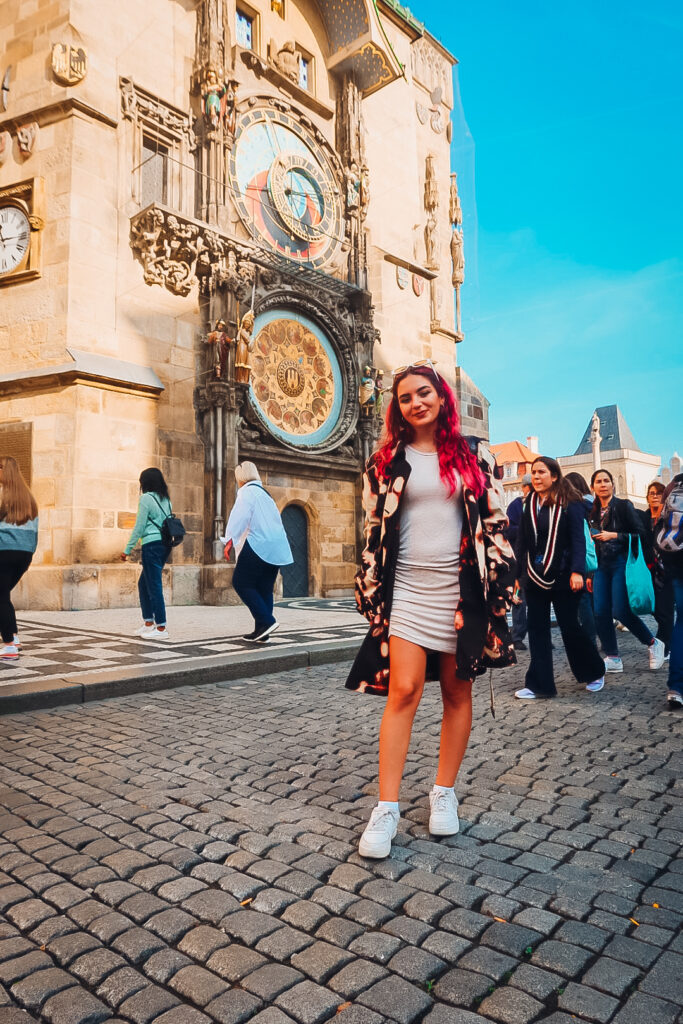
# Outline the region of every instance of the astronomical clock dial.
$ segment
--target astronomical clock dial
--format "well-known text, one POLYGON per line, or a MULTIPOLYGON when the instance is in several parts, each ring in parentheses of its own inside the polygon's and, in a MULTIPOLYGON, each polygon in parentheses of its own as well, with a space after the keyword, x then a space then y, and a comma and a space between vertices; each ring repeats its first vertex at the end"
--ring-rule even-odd
POLYGON ((0 205, 0 276, 13 274, 27 258, 30 244, 31 229, 28 215, 19 207, 12 205, 0 205))
POLYGON ((295 118, 277 110, 260 108, 243 114, 238 121, 235 140, 230 159, 231 178, 235 189, 234 199, 241 218, 252 234, 283 255, 314 267, 321 267, 332 257, 342 236, 342 212, 338 185, 325 152, 295 118))
POLYGON ((252 370, 250 388, 250 399, 255 410, 270 432, 292 446, 314 447, 325 441, 334 430, 341 412, 343 392, 342 376, 334 350, 326 336, 318 326, 303 316, 287 310, 274 310, 257 317, 254 330, 254 346, 251 358, 252 370))

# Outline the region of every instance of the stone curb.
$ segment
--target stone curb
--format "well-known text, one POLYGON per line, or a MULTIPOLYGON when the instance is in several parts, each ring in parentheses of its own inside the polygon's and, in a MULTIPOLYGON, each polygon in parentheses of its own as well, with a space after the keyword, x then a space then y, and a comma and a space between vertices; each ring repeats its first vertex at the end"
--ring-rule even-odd
POLYGON ((186 660, 178 665, 144 666, 107 672, 80 672, 57 678, 10 683, 0 687, 0 716, 141 693, 187 686, 230 681, 242 678, 343 661, 354 657, 362 640, 361 636, 342 640, 330 641, 309 646, 302 644, 286 649, 261 649, 186 660))

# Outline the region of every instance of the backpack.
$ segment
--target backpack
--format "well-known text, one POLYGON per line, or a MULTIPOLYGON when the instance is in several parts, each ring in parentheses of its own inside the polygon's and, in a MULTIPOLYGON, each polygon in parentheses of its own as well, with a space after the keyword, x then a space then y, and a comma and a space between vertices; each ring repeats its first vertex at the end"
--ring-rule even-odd
POLYGON ((180 519, 172 513, 166 514, 163 507, 154 493, 151 493, 165 517, 164 518, 159 528, 162 542, 168 548, 176 547, 183 541, 186 531, 180 519))
POLYGON ((655 544, 658 551, 663 555, 683 555, 683 479, 680 479, 673 487, 666 498, 655 533, 655 544))
POLYGON ((596 571, 598 567, 598 563, 595 543, 591 534, 588 522, 584 519, 584 530, 586 549, 586 554, 585 571, 587 575, 596 571))

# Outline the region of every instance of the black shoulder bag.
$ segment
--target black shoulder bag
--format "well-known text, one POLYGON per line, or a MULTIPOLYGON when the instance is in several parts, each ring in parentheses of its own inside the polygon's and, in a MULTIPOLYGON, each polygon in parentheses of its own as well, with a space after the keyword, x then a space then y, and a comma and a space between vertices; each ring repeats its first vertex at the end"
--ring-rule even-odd
POLYGON ((172 513, 166 514, 156 495, 152 491, 152 495, 164 515, 160 528, 161 539, 163 544, 170 548, 175 547, 181 544, 186 533, 186 531, 180 519, 172 513))

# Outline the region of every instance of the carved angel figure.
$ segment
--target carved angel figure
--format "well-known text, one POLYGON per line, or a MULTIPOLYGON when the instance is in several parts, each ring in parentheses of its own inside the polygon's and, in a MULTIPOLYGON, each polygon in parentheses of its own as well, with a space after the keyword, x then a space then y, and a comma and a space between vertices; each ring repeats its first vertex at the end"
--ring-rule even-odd
POLYGON ((252 335, 255 319, 254 310, 250 310, 245 313, 240 322, 236 339, 235 362, 235 379, 237 383, 249 384, 251 370, 249 359, 249 355, 253 348, 254 342, 252 335))

